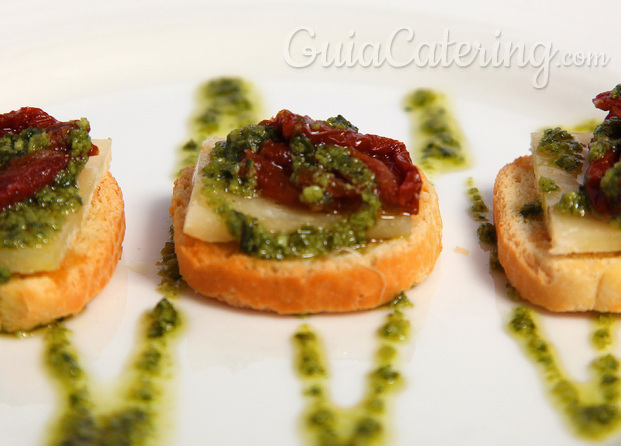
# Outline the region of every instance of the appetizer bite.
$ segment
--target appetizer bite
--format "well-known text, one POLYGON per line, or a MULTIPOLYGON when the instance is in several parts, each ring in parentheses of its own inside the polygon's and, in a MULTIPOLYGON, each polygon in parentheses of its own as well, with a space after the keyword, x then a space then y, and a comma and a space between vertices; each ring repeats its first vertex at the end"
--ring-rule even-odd
POLYGON ((186 168, 175 183, 170 212, 173 218, 175 248, 181 275, 195 291, 235 306, 286 313, 337 312, 372 308, 392 300, 400 292, 420 282, 431 272, 440 253, 442 225, 436 193, 424 175, 412 162, 404 144, 389 138, 359 133, 357 128, 341 116, 320 122, 282 109, 274 118, 232 131, 225 140, 205 140, 196 166, 186 168))
POLYGON ((621 130, 621 84, 614 89, 600 94, 594 100, 596 107, 610 112, 592 134, 573 134, 559 128, 551 129, 532 135, 532 155, 519 158, 501 170, 496 180, 494 192, 494 218, 497 235, 499 260, 510 282, 525 299, 553 311, 584 311, 621 312, 621 306, 621 130))
POLYGON ((100 292, 112 276, 120 256, 125 227, 122 195, 117 183, 108 171, 110 160, 110 140, 91 140, 89 123, 85 118, 66 122, 59 121, 37 108, 26 107, 0 116, 0 331, 10 332, 31 329, 59 318, 81 311, 88 301, 100 292))

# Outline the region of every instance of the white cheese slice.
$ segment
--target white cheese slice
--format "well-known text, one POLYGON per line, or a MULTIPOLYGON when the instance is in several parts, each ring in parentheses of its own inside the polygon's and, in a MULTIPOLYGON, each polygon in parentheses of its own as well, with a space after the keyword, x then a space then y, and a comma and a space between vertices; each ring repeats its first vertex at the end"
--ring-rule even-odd
MULTIPOLYGON (((544 217, 551 242, 550 253, 564 255, 575 253, 596 253, 621 251, 621 230, 605 221, 591 216, 581 217, 560 212, 553 207, 560 199, 563 193, 578 190, 588 164, 585 160, 582 172, 577 175, 569 174, 565 170, 551 165, 535 151, 542 137, 542 133, 532 133, 531 138, 531 149, 533 154, 535 177, 538 185, 539 178, 544 177, 550 178, 559 186, 560 190, 551 192, 541 193, 544 217)), ((571 133, 575 139, 586 146, 591 141, 592 133, 571 133)), ((587 150, 585 146, 583 155, 587 161, 587 150)))
POLYGON ((99 149, 99 154, 90 158, 78 178, 78 184, 83 204, 76 212, 68 215, 61 231, 59 231, 56 237, 48 242, 31 247, 17 248, 0 248, 0 266, 4 266, 14 273, 29 274, 40 271, 52 271, 58 268, 65 254, 71 245, 89 211, 91 199, 98 184, 104 175, 108 171, 111 157, 111 139, 92 141, 99 149))
MULTIPOLYGON (((305 224, 325 228, 343 217, 336 214, 326 214, 297 209, 282 205, 263 197, 246 198, 233 194, 226 194, 226 200, 235 210, 254 217, 260 220, 266 230, 288 232, 292 231, 305 224)), ((193 188, 187 212, 183 230, 185 234, 206 242, 229 242, 234 240, 228 230, 224 219, 210 207, 205 196, 201 191, 204 185, 204 181, 201 174, 202 169, 209 160, 210 153, 219 138, 203 141, 202 149, 195 167, 193 182, 193 188)), ((386 215, 379 219, 377 224, 368 232, 367 237, 374 239, 385 239, 410 235, 412 225, 410 215, 386 215)))

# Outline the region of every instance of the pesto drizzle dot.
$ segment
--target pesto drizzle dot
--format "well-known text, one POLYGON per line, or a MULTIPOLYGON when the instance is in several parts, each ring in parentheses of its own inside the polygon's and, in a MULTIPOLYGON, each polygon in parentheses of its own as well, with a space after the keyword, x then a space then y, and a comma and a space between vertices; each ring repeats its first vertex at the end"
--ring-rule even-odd
POLYGON ((467 192, 471 202, 470 213, 473 218, 479 225, 477 228, 477 233, 481 246, 490 251, 490 270, 495 271, 502 271, 503 269, 498 259, 498 254, 496 232, 495 226, 489 220, 490 209, 485 202, 479 189, 474 184, 473 178, 468 178, 467 183, 467 192))
POLYGON ((536 217, 541 216, 542 212, 543 212, 542 203, 541 199, 537 198, 531 203, 526 203, 521 207, 520 212, 521 215, 526 218, 532 217, 536 217))
POLYGON ((209 80, 198 88, 198 103, 191 122, 191 136, 181 147, 180 159, 176 174, 178 175, 185 167, 195 165, 203 140, 214 137, 223 137, 233 130, 258 121, 261 114, 258 97, 255 87, 249 82, 243 79, 234 77, 222 77, 209 80))
POLYGON ((539 128, 536 132, 543 133, 546 129, 561 128, 571 133, 593 133, 597 126, 603 121, 599 118, 588 118, 581 121, 568 125, 569 124, 555 125, 551 125, 539 128))
POLYGON ((173 300, 179 297, 180 293, 188 287, 187 283, 183 279, 179 271, 179 267, 175 249, 173 228, 172 224, 169 231, 170 237, 160 252, 161 260, 157 262, 158 270, 158 275, 160 279, 157 290, 166 298, 173 300))
POLYGON ((553 129, 546 129, 543 133, 536 150, 542 157, 546 158, 549 164, 577 176, 582 168, 584 160, 582 154, 584 146, 579 142, 567 131, 557 127, 553 129))
POLYGON ((412 119, 413 138, 416 143, 415 163, 430 172, 459 170, 467 167, 470 162, 470 158, 463 135, 452 112, 447 97, 440 92, 428 89, 418 89, 406 95, 404 107, 412 119))
POLYGON ((388 434, 386 425, 390 409, 390 399, 403 385, 403 377, 396 367, 401 346, 409 340, 410 324, 402 309, 413 306, 402 292, 390 305, 391 311, 387 314, 384 324, 378 329, 379 346, 376 352, 374 369, 367 375, 367 384, 364 396, 356 406, 346 409, 338 407, 331 401, 328 390, 329 375, 324 352, 320 338, 308 324, 302 325, 293 337, 295 353, 295 367, 303 384, 303 391, 306 401, 306 407, 302 416, 305 437, 309 445, 320 446, 328 445, 335 446, 368 446, 385 444, 388 434))
POLYGON ((10 270, 8 268, 1 266, 0 267, 0 285, 6 283, 10 280, 11 274, 10 270))

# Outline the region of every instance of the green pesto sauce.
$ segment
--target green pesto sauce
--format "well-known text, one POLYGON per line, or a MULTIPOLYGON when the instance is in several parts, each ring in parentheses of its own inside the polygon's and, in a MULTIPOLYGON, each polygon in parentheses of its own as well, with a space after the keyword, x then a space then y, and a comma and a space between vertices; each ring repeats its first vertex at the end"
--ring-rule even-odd
POLYGON ((477 229, 477 233, 480 243, 487 245, 495 245, 497 242, 495 226, 491 222, 486 222, 479 225, 477 229))
POLYGON ((563 193, 559 201, 554 206, 555 209, 563 213, 583 217, 589 215, 590 209, 588 199, 583 189, 581 188, 577 191, 572 191, 563 193))
POLYGON ((591 363, 592 378, 586 383, 580 383, 570 378, 562 368, 553 348, 539 329, 537 320, 531 310, 523 306, 515 308, 508 328, 522 346, 527 355, 538 368, 550 395, 576 434, 587 439, 600 440, 617 431, 621 426, 621 414, 619 410, 619 402, 621 386, 619 379, 619 362, 608 350, 613 343, 610 328, 614 321, 611 315, 597 315, 595 329, 592 338, 595 347, 600 354, 591 363))
MULTIPOLYGON (((0 211, 0 248, 21 248, 46 243, 54 239, 64 224, 67 215, 76 211, 82 204, 77 185, 77 177, 88 160, 88 152, 91 147, 91 140, 88 133, 89 125, 87 120, 82 118, 79 122, 79 128, 70 131, 68 137, 71 159, 68 166, 57 174, 52 184, 44 187, 32 197, 9 206, 0 211)), ((14 157, 21 156, 48 147, 50 143, 49 136, 41 130, 29 128, 16 135, 6 135, 0 138, 0 166, 14 157)))
POLYGON ((10 280, 11 274, 10 270, 8 270, 8 268, 1 266, 0 267, 0 285, 6 283, 10 280))
POLYGON ((564 129, 572 133, 592 133, 601 122, 601 119, 595 118, 591 118, 569 125, 548 126, 540 129, 539 131, 542 132, 550 128, 559 127, 564 129))
POLYGON ((617 149, 621 143, 621 119, 613 116, 611 119, 603 120, 595 129, 593 133, 593 140, 589 148, 589 161, 592 162, 599 159, 604 156, 604 154, 610 150, 617 149))
POLYGON ((526 203, 521 207, 519 212, 522 216, 526 218, 542 216, 541 215, 543 211, 541 199, 537 199, 531 203, 526 203))
POLYGON ((28 128, 17 134, 6 134, 0 138, 0 166, 4 165, 13 158, 26 155, 48 147, 51 143, 49 135, 44 131, 34 128, 28 128))
POLYGON ((303 394, 306 400, 306 405, 302 417, 302 423, 307 443, 314 446, 360 446, 385 445, 388 437, 387 427, 389 416, 391 399, 403 386, 404 378, 396 367, 399 357, 399 348, 409 340, 410 324, 402 309, 413 306, 402 292, 390 305, 391 310, 386 317, 385 323, 378 330, 379 347, 376 351, 374 369, 368 374, 365 392, 361 400, 356 406, 349 408, 338 408, 331 400, 329 394, 329 379, 324 350, 319 337, 309 325, 305 324, 300 327, 293 338, 295 353, 295 368, 303 384, 303 394))
POLYGON ((467 193, 471 203, 470 209, 470 213, 474 220, 479 224, 477 228, 477 233, 481 246, 490 252, 490 271, 503 271, 503 268, 498 258, 496 231, 494 224, 489 221, 490 209, 484 200, 478 188, 474 184, 473 178, 468 178, 467 183, 467 193))
POLYGON ((543 177, 543 176, 539 179, 538 184, 538 188, 540 193, 546 193, 556 191, 560 189, 559 187, 554 180, 548 177, 543 177))
POLYGON ((616 320, 613 315, 606 313, 599 313, 597 316, 597 324, 596 328, 593 332, 591 340, 594 347, 599 351, 612 347, 614 340, 611 332, 616 320))
POLYGON ((157 290, 165 297, 173 300, 179 297, 180 293, 187 288, 187 284, 183 279, 179 271, 179 267, 173 239, 173 229, 171 225, 170 230, 170 239, 165 244, 160 252, 161 256, 161 260, 157 262, 158 270, 158 274, 160 281, 157 290))
POLYGON ((567 127, 568 131, 578 133, 592 133, 601 122, 599 119, 593 118, 594 119, 589 119, 579 123, 573 125, 568 128, 567 127))
POLYGON ((417 89, 405 97, 405 109, 408 113, 412 121, 413 135, 415 141, 420 141, 415 151, 415 164, 419 165, 425 170, 431 172, 439 171, 444 172, 467 168, 470 161, 464 138, 458 126, 446 96, 439 92, 427 89, 417 89))
POLYGON ((185 167, 195 165, 203 140, 214 137, 222 137, 232 130, 258 121, 261 114, 258 95, 254 86, 249 82, 243 79, 231 77, 221 77, 209 81, 200 86, 197 95, 197 106, 191 124, 191 137, 181 146, 180 161, 177 171, 178 175, 185 167))
POLYGON ((537 153, 546 158, 549 164, 556 167, 577 175, 582 167, 584 159, 582 153, 584 146, 573 138, 573 136, 567 131, 557 127, 553 129, 546 129, 543 133, 542 137, 536 149, 537 153))
POLYGON ((606 170, 606 171, 600 182, 600 184, 603 194, 608 198, 615 201, 618 200, 621 195, 621 163, 616 163, 614 166, 606 170))
POLYGON ((70 339, 71 332, 61 323, 51 324, 46 335, 45 362, 59 386, 63 408, 52 429, 49 445, 78 446, 108 446, 127 445, 138 446, 148 444, 153 441, 158 433, 157 425, 161 415, 166 383, 171 367, 170 354, 172 337, 180 328, 180 318, 176 310, 168 300, 162 299, 152 311, 146 315, 138 353, 133 363, 123 376, 124 382, 119 397, 121 403, 105 410, 102 404, 93 397, 89 377, 80 364, 78 355, 70 339))
MULTIPOLYGON (((294 136, 289 142, 293 164, 292 182, 298 184, 298 173, 303 170, 311 170, 316 184, 302 189, 300 200, 318 206, 328 203, 332 198, 325 188, 332 178, 343 176, 351 181, 350 187, 359 192, 362 198, 362 204, 354 213, 346 214, 336 222, 326 227, 302 226, 291 232, 267 231, 258 219, 239 212, 229 205, 223 192, 249 196, 257 195, 256 183, 252 174, 252 164, 241 158, 245 150, 258 151, 264 141, 275 137, 272 127, 259 125, 249 125, 231 132, 225 141, 217 143, 211 155, 211 160, 203 170, 205 184, 203 191, 210 205, 225 219, 229 231, 240 244, 240 252, 265 259, 303 258, 324 255, 344 247, 355 249, 364 248, 367 243, 366 232, 374 226, 381 209, 381 202, 375 192, 376 186, 375 175, 363 161, 350 156, 347 148, 322 144, 316 146, 303 135, 294 136), (250 172, 249 176, 241 172, 250 172)), ((351 126, 344 118, 340 117, 325 121, 336 127, 344 125, 351 126)))
POLYGON ((506 293, 509 298, 514 302, 523 302, 521 297, 517 289, 508 281, 506 281, 505 286, 506 293))
POLYGON ((468 181, 468 188, 467 192, 471 203, 470 212, 474 219, 478 221, 487 221, 487 215, 490 211, 483 198, 481 194, 479 189, 473 185, 471 177, 468 181))

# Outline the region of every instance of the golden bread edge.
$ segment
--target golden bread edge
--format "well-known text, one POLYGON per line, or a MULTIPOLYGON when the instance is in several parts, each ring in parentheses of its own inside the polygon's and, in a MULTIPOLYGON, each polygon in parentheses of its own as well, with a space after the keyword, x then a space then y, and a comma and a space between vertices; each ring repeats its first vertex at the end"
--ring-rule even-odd
POLYGON ((8 282, 0 286, 0 331, 10 332, 20 330, 28 330, 62 317, 80 312, 88 302, 104 288, 114 273, 122 252, 122 244, 125 232, 124 204, 121 190, 113 176, 108 171, 99 183, 91 201, 91 206, 85 222, 61 264, 60 268, 54 271, 22 275, 14 274, 8 282))
POLYGON ((552 311, 584 311, 621 312, 621 256, 617 253, 555 255, 550 253, 550 240, 542 218, 524 218, 519 212, 522 205, 534 201, 538 196, 533 169, 532 156, 524 156, 503 167, 497 176, 494 188, 493 208, 494 222, 497 234, 499 259, 511 284, 516 288, 524 299, 552 311))
POLYGON ((236 243, 209 243, 198 240, 183 233, 185 216, 192 189, 193 167, 187 167, 175 183, 170 211, 173 221, 175 247, 181 274, 188 284, 199 293, 219 300, 233 306, 273 311, 284 314, 319 312, 340 312, 372 308, 390 301, 400 292, 420 282, 431 273, 442 248, 441 243, 442 226, 437 195, 428 180, 423 175, 423 187, 419 214, 413 217, 413 232, 409 238, 386 241, 363 252, 347 252, 318 259, 297 260, 271 260, 257 259, 240 253, 236 243))

